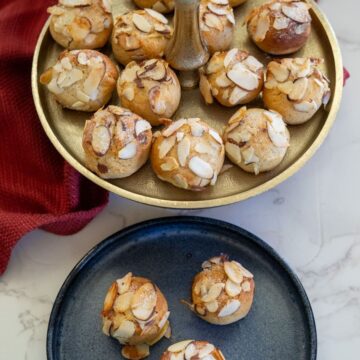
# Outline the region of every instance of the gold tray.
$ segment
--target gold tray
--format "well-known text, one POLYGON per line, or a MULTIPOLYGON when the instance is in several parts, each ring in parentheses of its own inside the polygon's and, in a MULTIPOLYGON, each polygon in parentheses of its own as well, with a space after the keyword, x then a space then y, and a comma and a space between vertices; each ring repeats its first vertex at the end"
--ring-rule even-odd
MULTIPOLYGON (((169 184, 161 181, 154 175, 149 162, 129 178, 105 181, 84 167, 84 153, 81 145, 84 122, 91 114, 62 109, 44 87, 39 84, 39 76, 45 69, 54 64, 58 55, 63 49, 54 42, 49 32, 49 19, 45 24, 39 37, 33 58, 32 75, 32 91, 39 118, 47 135, 60 154, 79 172, 98 185, 114 193, 129 199, 147 204, 171 208, 185 208, 189 209, 213 207, 238 202, 266 191, 281 183, 296 172, 310 159, 326 137, 334 121, 341 101, 343 81, 343 72, 341 54, 335 35, 327 19, 314 2, 309 0, 312 6, 313 32, 305 48, 292 56, 304 56, 321 57, 326 59, 322 69, 331 81, 332 98, 326 109, 319 110, 313 119, 302 125, 289 127, 291 135, 291 145, 283 162, 273 171, 255 176, 247 173, 236 167, 231 168, 220 176, 216 185, 202 192, 192 192, 176 188, 169 184)), ((172 119, 183 117, 200 117, 221 132, 229 117, 239 108, 229 109, 216 104, 205 106, 198 89, 183 91, 180 107, 172 119)), ((233 45, 242 49, 246 49, 266 64, 271 58, 257 49, 249 39, 244 22, 245 17, 253 7, 265 2, 267 0, 249 0, 243 5, 234 9, 237 24, 233 45)), ((117 0, 113 12, 119 14, 134 7, 131 0, 117 0)), ((261 99, 257 102, 251 103, 251 107, 262 106, 261 99)), ((116 93, 111 103, 118 103, 116 93)), ((104 52, 110 54, 109 46, 104 52)))

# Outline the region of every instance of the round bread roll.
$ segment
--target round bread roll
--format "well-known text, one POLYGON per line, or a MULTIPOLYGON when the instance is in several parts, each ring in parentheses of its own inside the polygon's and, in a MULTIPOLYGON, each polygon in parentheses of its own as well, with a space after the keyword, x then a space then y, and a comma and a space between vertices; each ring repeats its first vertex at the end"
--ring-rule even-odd
POLYGON ((226 360, 220 349, 217 348, 212 344, 206 341, 185 340, 180 342, 173 344, 162 354, 161 360, 191 359, 202 360, 226 360))
POLYGON ((175 1, 173 0, 134 0, 134 3, 139 7, 145 9, 145 8, 149 8, 164 14, 169 13, 173 11, 175 7, 175 1))
POLYGON ((262 109, 246 109, 246 107, 242 107, 230 119, 224 133, 225 148, 227 157, 235 164, 247 172, 253 173, 256 175, 260 173, 272 170, 283 160, 289 146, 290 135, 281 115, 273 111, 269 111, 262 109))
POLYGON ((166 299, 158 287, 148 279, 134 276, 130 272, 123 277, 113 282, 106 295, 102 312, 103 333, 116 339, 123 345, 122 354, 125 358, 135 360, 144 358, 149 355, 149 347, 159 341, 170 330, 168 318, 170 314, 166 299))
POLYGON ((311 17, 309 11, 310 5, 305 2, 297 0, 274 0, 254 9, 247 18, 247 28, 250 36, 256 45, 265 52, 275 55, 281 55, 294 53, 304 46, 311 33, 311 17))
POLYGON ((161 14, 151 9, 137 10, 131 11, 115 19, 114 29, 112 35, 112 47, 115 58, 122 64, 125 65, 134 60, 139 61, 147 59, 159 58, 163 57, 165 49, 172 34, 173 30, 168 24, 168 19, 161 14))
POLYGON ((211 54, 217 51, 223 51, 229 49, 231 45, 234 33, 235 21, 233 10, 230 6, 228 0, 201 0, 199 12, 200 20, 200 30, 203 40, 211 54))
POLYGON ((177 187, 194 191, 200 191, 205 190, 208 185, 215 185, 219 173, 223 165, 225 152, 222 140, 219 134, 198 118, 190 118, 188 119, 180 119, 172 123, 164 129, 161 133, 159 132, 152 147, 151 156, 151 161, 153 169, 157 176, 162 180, 170 183, 177 187))
POLYGON ((241 5, 247 1, 248 0, 229 0, 229 3, 231 7, 236 7, 240 5, 241 5))
POLYGON ((112 30, 112 23, 111 6, 109 0, 59 0, 58 4, 48 8, 48 13, 52 14, 49 27, 51 35, 56 42, 67 49, 94 49, 103 47, 107 42, 112 30))
POLYGON ((122 106, 127 108, 146 119, 154 126, 161 124, 161 118, 170 118, 175 112, 179 106, 181 95, 181 88, 177 76, 169 66, 167 62, 161 59, 152 59, 138 63, 134 61, 128 64, 121 74, 117 83, 117 90, 122 106))
POLYGON ((286 123, 293 125, 301 124, 312 118, 314 114, 318 111, 322 104, 326 105, 330 99, 331 93, 329 86, 329 81, 325 76, 317 67, 323 63, 323 59, 305 58, 288 58, 273 61, 268 64, 266 80, 263 92, 263 98, 265 106, 280 113, 283 117, 286 123))
POLYGON ((254 57, 247 52, 235 48, 226 52, 216 52, 207 64, 200 71, 200 91, 204 98, 207 104, 213 103, 213 97, 223 105, 229 107, 248 103, 257 97, 262 90, 264 79, 264 66, 254 57))
POLYGON ((40 82, 45 85, 55 98, 63 107, 75 110, 84 111, 95 111, 104 106, 110 99, 114 90, 118 76, 118 71, 114 63, 105 55, 95 50, 73 50, 71 51, 64 51, 60 54, 56 64, 45 71, 40 77, 40 82))
POLYGON ((192 308, 195 313, 204 320, 210 323, 218 325, 225 325, 233 323, 245 317, 249 312, 253 302, 255 283, 252 274, 239 263, 235 261, 230 261, 227 255, 223 255, 209 259, 202 264, 202 271, 197 274, 194 278, 192 286, 192 308))
POLYGON ((151 125, 145 120, 126 109, 116 106, 109 105, 106 109, 102 109, 96 112, 91 119, 86 121, 84 129, 82 145, 85 152, 85 158, 86 166, 101 177, 106 179, 121 178, 130 176, 142 167, 148 159, 152 138, 151 125))

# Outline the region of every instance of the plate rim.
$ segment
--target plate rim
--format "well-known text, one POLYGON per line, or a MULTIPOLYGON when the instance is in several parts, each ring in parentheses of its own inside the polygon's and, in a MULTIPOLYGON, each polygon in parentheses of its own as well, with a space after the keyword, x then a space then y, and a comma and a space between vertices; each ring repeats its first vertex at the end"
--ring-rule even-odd
POLYGON ((329 21, 326 16, 315 2, 314 0, 304 0, 311 4, 311 8, 321 25, 326 34, 331 48, 335 71, 335 81, 330 110, 322 128, 315 139, 305 152, 291 165, 276 176, 257 186, 248 190, 235 194, 212 199, 202 200, 170 200, 157 198, 132 192, 111 183, 107 180, 101 178, 89 170, 67 151, 63 144, 59 141, 47 120, 43 109, 41 103, 39 91, 38 68, 39 55, 43 40, 49 28, 50 18, 46 21, 38 38, 33 57, 31 76, 31 83, 33 99, 35 104, 36 110, 43 128, 47 136, 56 149, 69 164, 84 176, 99 186, 115 194, 140 203, 166 208, 185 209, 195 209, 210 208, 227 205, 245 200, 260 194, 269 190, 280 184, 300 170, 305 164, 316 152, 327 136, 335 120, 340 106, 343 89, 343 65, 341 51, 334 31, 329 21))
POLYGON ((50 314, 46 338, 46 352, 48 360, 59 360, 53 354, 53 350, 57 340, 54 336, 56 333, 56 321, 68 288, 74 282, 84 266, 106 247, 111 246, 121 238, 138 231, 150 227, 160 227, 163 225, 177 225, 181 224, 204 225, 223 228, 238 235, 245 237, 258 246, 277 263, 288 276, 298 293, 305 312, 309 334, 310 357, 308 360, 317 360, 317 332, 315 319, 311 304, 304 287, 299 278, 286 261, 278 253, 273 247, 256 235, 236 225, 220 220, 206 217, 194 216, 171 216, 147 220, 128 226, 108 236, 90 249, 75 265, 65 279, 57 294, 50 314))

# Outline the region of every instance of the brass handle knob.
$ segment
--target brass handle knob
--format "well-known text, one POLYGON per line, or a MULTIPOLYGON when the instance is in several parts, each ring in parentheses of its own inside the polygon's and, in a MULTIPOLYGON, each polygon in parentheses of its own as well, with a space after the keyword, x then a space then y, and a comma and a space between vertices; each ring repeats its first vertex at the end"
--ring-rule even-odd
POLYGON ((198 68, 204 65, 209 60, 209 53, 201 38, 199 20, 199 10, 200 0, 176 0, 175 4, 174 33, 170 41, 165 54, 167 60, 174 69, 179 70, 179 76, 180 82, 183 88, 192 88, 198 85, 198 68))

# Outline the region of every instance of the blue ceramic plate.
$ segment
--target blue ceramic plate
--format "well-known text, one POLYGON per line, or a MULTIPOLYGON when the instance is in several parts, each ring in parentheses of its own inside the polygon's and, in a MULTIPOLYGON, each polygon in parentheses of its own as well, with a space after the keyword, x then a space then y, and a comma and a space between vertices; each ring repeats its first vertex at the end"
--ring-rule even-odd
POLYGON ((127 228, 109 237, 94 248, 76 265, 62 286, 54 305, 49 324, 47 342, 48 360, 121 360, 120 346, 116 341, 102 334, 101 329, 100 313, 106 291, 113 280, 122 276, 129 271, 151 279, 158 285, 167 298, 171 312, 172 340, 164 339, 151 348, 150 360, 160 359, 162 352, 173 342, 190 338, 210 341, 221 348, 227 360, 315 360, 317 344, 315 322, 309 301, 298 278, 274 250, 257 237, 238 227, 217 220, 195 217, 174 217, 148 221, 127 228), (248 316, 244 319, 234 324, 222 327, 211 325, 198 318, 180 303, 180 299, 189 299, 192 278, 200 269, 203 261, 222 252, 228 254, 242 263, 254 273, 256 285, 254 304, 248 316))

